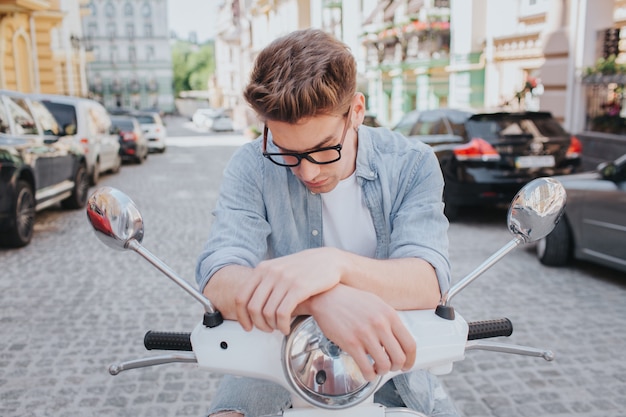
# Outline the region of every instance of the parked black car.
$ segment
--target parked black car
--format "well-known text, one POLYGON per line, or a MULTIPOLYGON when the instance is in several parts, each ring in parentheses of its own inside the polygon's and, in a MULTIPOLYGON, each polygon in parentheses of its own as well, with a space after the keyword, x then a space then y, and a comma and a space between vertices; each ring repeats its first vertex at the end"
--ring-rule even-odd
POLYGON ((149 152, 149 148, 148 141, 143 132, 139 122, 134 116, 111 116, 112 129, 118 134, 120 146, 120 154, 124 160, 131 160, 139 164, 146 160, 149 152))
POLYGON ((490 206, 507 205, 523 185, 538 177, 571 174, 579 167, 582 148, 579 140, 567 133, 555 118, 549 112, 493 113, 481 113, 452 109, 408 112, 393 129, 409 137, 421 140, 433 147, 440 163, 445 182, 444 194, 445 212, 449 219, 455 219, 461 206, 490 206))
POLYGON ((32 239, 36 212, 60 202, 62 207, 70 209, 83 208, 86 203, 89 185, 85 157, 82 151, 70 137, 59 137, 59 128, 54 118, 42 103, 17 93, 4 91, 0 91, 0 246, 21 247, 27 245, 32 239))
POLYGON ((612 162, 601 164, 596 171, 557 177, 554 177, 563 184, 567 194, 567 203, 564 215, 551 233, 537 243, 537 255, 543 264, 553 266, 565 266, 574 258, 596 263, 626 272, 626 178, 626 153, 612 162))

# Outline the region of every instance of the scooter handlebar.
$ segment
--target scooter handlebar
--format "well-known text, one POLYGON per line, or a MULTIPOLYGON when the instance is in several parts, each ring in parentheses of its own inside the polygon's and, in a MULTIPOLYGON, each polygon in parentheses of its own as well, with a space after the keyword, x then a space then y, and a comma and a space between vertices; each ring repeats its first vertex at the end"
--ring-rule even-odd
POLYGON ((504 336, 510 336, 513 331, 513 326, 511 322, 508 318, 503 318, 501 319, 469 322, 468 325, 469 328, 468 333, 468 340, 473 340, 504 336))
POLYGON ((190 340, 191 333, 179 332, 162 332, 148 331, 144 337, 144 345, 147 350, 165 350, 188 351, 192 351, 192 346, 190 340))

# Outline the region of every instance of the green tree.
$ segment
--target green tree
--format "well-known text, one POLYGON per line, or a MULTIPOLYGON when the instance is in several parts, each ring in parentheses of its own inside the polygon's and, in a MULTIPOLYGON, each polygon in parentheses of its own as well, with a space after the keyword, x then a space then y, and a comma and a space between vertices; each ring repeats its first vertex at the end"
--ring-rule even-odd
POLYGON ((184 41, 177 40, 172 48, 172 58, 174 78, 173 80, 175 96, 179 96, 181 91, 200 90, 206 90, 208 81, 215 71, 215 50, 213 41, 209 41, 203 44, 199 45, 184 41))

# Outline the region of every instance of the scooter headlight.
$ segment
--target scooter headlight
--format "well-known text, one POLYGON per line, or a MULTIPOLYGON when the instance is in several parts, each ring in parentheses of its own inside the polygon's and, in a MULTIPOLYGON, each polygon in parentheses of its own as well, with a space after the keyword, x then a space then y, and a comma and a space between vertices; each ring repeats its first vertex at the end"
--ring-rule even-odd
POLYGON ((380 377, 373 381, 369 382, 364 378, 354 359, 327 338, 324 335, 312 317, 304 317, 294 321, 290 335, 285 340, 283 347, 283 363, 285 372, 292 387, 299 395, 312 405, 328 409, 339 409, 352 406, 364 400, 375 391, 381 379, 380 377))

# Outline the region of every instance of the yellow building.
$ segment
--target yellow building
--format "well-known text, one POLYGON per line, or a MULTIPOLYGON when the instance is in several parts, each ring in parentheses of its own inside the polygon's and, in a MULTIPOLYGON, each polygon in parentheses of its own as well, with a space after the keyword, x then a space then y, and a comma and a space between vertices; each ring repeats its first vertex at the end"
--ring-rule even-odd
MULTIPOLYGON (((84 46, 80 43, 81 35, 80 30, 68 30, 73 22, 63 22, 67 15, 80 19, 79 14, 61 10, 60 0, 0 0, 0 89, 28 92, 81 95, 85 92, 84 61, 85 57, 84 46)), ((71 5, 79 9, 82 2, 78 0, 71 5)))

